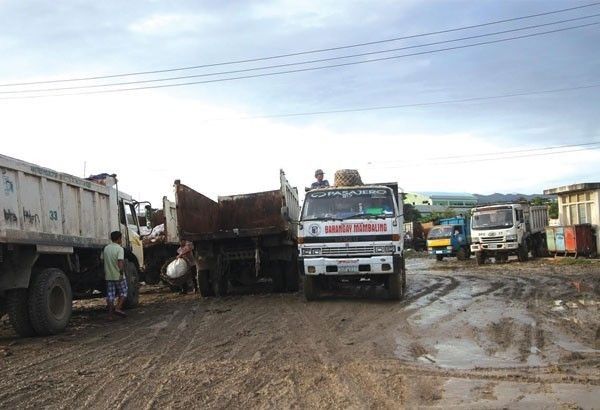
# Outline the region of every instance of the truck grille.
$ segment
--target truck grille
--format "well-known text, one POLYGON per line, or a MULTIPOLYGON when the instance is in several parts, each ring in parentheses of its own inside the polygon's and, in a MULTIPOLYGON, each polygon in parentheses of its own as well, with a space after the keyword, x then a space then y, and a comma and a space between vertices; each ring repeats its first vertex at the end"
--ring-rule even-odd
POLYGON ((481 242, 486 243, 504 242, 504 237, 502 236, 494 236, 492 237, 481 237, 481 242))
POLYGON ((356 247, 328 247, 322 249, 322 255, 355 255, 370 254, 374 253, 374 246, 358 246, 356 247))

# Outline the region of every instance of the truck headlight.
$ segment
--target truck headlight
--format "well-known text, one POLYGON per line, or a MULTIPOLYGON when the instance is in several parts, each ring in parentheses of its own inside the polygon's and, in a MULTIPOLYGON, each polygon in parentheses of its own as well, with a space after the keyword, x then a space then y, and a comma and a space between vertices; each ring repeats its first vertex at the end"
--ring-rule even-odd
POLYGON ((509 234, 511 235, 506 235, 506 241, 516 241, 517 239, 517 235, 515 234, 509 234))
POLYGON ((311 249, 307 248, 303 248, 302 251, 302 255, 310 255, 311 253, 311 249))
POLYGON ((385 249, 384 249, 386 253, 394 252, 395 250, 395 246, 391 245, 393 246, 385 246, 385 249))
POLYGON ((447 246, 446 249, 451 250, 454 248, 451 246, 447 246))
POLYGON ((382 246, 376 246, 375 249, 375 253, 383 253, 384 251, 384 247, 382 246))
POLYGON ((315 255, 320 255, 321 253, 321 248, 315 248, 313 249, 312 250, 312 254, 315 255))

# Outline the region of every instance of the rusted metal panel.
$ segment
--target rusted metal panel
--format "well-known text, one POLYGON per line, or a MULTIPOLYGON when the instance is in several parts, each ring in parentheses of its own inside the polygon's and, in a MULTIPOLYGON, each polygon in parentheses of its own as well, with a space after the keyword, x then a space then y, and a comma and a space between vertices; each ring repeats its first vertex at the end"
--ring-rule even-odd
POLYGON ((219 197, 219 231, 226 231, 235 229, 246 230, 261 228, 277 227, 283 230, 286 230, 286 223, 281 214, 281 209, 283 205, 283 198, 280 190, 272 191, 242 195, 238 195, 225 197, 219 197))
POLYGON ((185 185, 175 181, 175 193, 179 236, 184 239, 187 239, 194 235, 212 233, 216 231, 218 227, 218 221, 219 207, 217 203, 209 198, 199 193, 185 185))

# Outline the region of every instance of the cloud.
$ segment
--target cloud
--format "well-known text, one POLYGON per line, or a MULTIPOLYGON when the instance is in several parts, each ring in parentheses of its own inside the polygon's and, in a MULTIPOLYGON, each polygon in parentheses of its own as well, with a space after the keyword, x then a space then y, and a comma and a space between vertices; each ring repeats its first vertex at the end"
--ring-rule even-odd
POLYGON ((132 32, 137 34, 154 35, 172 35, 195 31, 204 30, 207 25, 212 25, 217 21, 215 17, 207 14, 196 14, 156 14, 145 17, 130 24, 128 28, 132 32))

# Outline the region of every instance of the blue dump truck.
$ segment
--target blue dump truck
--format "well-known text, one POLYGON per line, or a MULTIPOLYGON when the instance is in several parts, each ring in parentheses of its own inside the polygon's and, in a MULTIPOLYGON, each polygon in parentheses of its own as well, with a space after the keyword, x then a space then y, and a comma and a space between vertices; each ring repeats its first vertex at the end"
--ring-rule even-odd
POLYGON ((460 260, 465 260, 469 258, 471 254, 470 250, 471 236, 469 222, 469 218, 459 217, 440 219, 439 224, 434 226, 429 232, 427 238, 427 247, 430 255, 434 255, 439 262, 445 257, 451 257, 455 256, 460 260))

